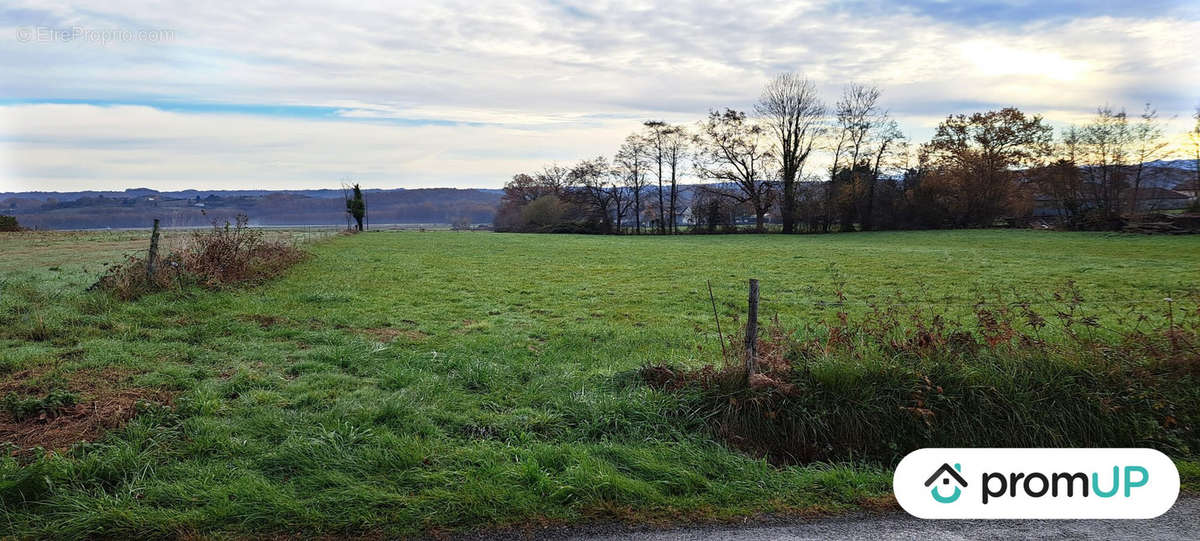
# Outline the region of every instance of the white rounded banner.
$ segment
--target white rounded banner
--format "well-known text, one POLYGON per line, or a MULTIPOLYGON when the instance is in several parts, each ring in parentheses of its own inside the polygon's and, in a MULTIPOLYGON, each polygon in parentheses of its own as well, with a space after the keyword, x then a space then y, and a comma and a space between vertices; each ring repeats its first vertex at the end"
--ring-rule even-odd
POLYGON ((1180 482, 1178 471, 1170 458, 1157 450, 1133 448, 925 448, 910 453, 895 467, 893 489, 899 504, 910 514, 923 519, 1145 519, 1157 517, 1170 509, 1178 497, 1180 482))

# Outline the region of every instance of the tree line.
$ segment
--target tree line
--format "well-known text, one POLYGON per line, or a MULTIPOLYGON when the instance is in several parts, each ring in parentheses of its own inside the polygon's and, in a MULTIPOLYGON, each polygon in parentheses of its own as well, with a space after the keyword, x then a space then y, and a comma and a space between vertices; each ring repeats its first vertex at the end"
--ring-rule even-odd
MULTIPOLYGON (((831 106, 823 101, 813 81, 799 74, 783 73, 767 83, 752 111, 714 110, 692 126, 652 120, 626 138, 612 157, 596 156, 569 166, 550 164, 535 172, 517 174, 506 185, 494 223, 498 231, 660 234, 776 229, 785 233, 944 228, 989 227, 1027 223, 1040 204, 1042 216, 1070 228, 1116 228, 1130 214, 1143 210, 1147 163, 1172 154, 1158 114, 1149 104, 1139 116, 1103 105, 1086 125, 1066 127, 1058 136, 1042 116, 1012 108, 946 116, 930 141, 915 146, 882 104, 878 86, 849 83, 831 106)), ((1200 171, 1200 107, 1190 137, 1200 171)))

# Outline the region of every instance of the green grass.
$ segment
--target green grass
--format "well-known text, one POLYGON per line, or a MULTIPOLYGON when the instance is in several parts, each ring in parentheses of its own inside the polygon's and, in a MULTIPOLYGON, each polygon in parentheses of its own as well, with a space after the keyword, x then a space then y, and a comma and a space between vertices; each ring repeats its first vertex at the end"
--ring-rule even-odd
MULTIPOLYGON (((761 279, 764 318, 777 314, 788 328, 830 316, 840 287, 852 312, 900 292, 908 302, 935 302, 964 315, 980 296, 1035 296, 1074 280, 1106 325, 1119 325, 1119 308, 1135 301, 1147 307, 1200 288, 1200 238, 999 231, 871 233, 818 236, 611 237, 385 232, 330 239, 309 246, 315 256, 272 284, 248 290, 167 292, 124 303, 80 291, 94 280, 99 264, 48 267, 59 256, 37 243, 0 236, 0 375, 36 369, 50 379, 89 369, 134 374, 120 386, 171 390, 176 396, 170 408, 150 407, 107 438, 43 460, 0 459, 0 537, 161 536, 197 533, 405 534, 544 520, 723 518, 772 511, 847 509, 890 493, 890 471, 863 463, 774 467, 716 444, 702 422, 679 415, 685 399, 641 385, 635 370, 649 362, 693 366, 721 361, 704 281, 711 280, 726 324, 745 307, 745 278, 761 279)), ((1185 462, 1185 483, 1195 487, 1196 468, 1185 462)), ((110 247, 91 257, 98 263, 118 251, 110 247)))

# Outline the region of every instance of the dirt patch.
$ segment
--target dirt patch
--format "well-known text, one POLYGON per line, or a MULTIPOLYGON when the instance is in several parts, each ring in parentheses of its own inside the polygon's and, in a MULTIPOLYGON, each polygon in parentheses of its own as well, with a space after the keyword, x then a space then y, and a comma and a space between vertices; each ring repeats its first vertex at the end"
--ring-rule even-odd
POLYGON ((896 511, 901 509, 893 493, 875 497, 865 497, 858 502, 863 509, 868 511, 882 513, 896 511))
POLYGON ((168 391, 131 387, 127 385, 133 374, 128 371, 113 369, 84 370, 60 374, 54 374, 45 369, 33 369, 16 373, 0 384, 0 395, 11 393, 34 396, 46 393, 55 388, 63 388, 80 396, 78 403, 49 414, 45 413, 19 422, 7 412, 0 412, 0 443, 8 442, 16 446, 12 454, 24 453, 36 447, 59 451, 65 450, 75 443, 83 441, 94 441, 107 431, 121 426, 135 415, 137 403, 142 401, 169 405, 172 397, 168 391))

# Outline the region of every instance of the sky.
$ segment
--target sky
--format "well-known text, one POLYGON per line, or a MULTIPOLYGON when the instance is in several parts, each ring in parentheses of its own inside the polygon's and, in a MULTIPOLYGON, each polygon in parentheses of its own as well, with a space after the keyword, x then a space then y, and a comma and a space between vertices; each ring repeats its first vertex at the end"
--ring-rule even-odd
POLYGON ((209 2, 5 0, 0 11, 0 191, 114 189, 289 189, 335 187, 350 179, 375 188, 465 187, 498 188, 516 173, 612 152, 647 118, 692 125, 713 108, 750 109, 764 84, 779 72, 797 72, 813 79, 829 103, 849 81, 877 84, 884 104, 914 142, 926 141, 944 116, 1011 106, 1042 114, 1057 127, 1085 121, 1102 104, 1139 112, 1148 100, 1158 109, 1172 135, 1184 132, 1200 99, 1200 1, 826 1, 742 2, 520 0, 423 2, 213 1, 209 2))

